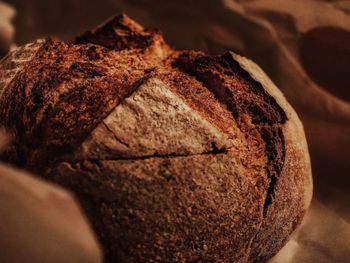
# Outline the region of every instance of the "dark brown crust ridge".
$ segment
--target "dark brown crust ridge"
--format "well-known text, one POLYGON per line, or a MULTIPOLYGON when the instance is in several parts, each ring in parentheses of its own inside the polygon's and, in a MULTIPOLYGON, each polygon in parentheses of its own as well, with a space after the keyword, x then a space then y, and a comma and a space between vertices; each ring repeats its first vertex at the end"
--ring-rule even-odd
POLYGON ((157 30, 149 31, 124 14, 121 14, 109 20, 103 25, 76 38, 76 44, 87 44, 89 43, 103 46, 109 49, 118 51, 125 50, 135 50, 135 49, 147 54, 151 61, 153 54, 156 57, 166 57, 173 52, 165 42, 161 32, 157 30), (163 55, 159 54, 163 52, 163 55))
POLYGON ((92 31, 88 31, 84 34, 76 38, 76 43, 83 44, 91 43, 103 46, 107 48, 120 51, 126 49, 144 49, 150 46, 154 40, 155 34, 160 34, 157 32, 149 32, 143 29, 143 27, 123 14, 121 14, 111 19, 106 23, 96 29, 92 31))

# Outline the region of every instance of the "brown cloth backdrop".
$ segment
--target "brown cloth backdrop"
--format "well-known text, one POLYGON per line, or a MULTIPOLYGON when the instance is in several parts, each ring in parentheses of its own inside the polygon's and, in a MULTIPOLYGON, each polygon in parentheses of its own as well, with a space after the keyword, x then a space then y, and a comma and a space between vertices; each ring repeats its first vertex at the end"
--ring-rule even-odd
POLYGON ((246 56, 257 62, 267 73, 282 91, 298 113, 304 124, 311 154, 315 189, 312 206, 300 228, 285 247, 271 262, 275 263, 338 262, 350 262, 350 64, 350 0, 333 1, 309 0, 223 0, 201 1, 179 0, 173 1, 151 0, 67 0, 57 1, 35 0, 8 0, 17 10, 17 16, 14 22, 16 30, 16 43, 21 44, 42 36, 53 35, 66 40, 71 40, 77 35, 101 22, 110 16, 123 10, 132 17, 148 27, 161 29, 169 43, 178 48, 204 50, 213 54, 231 50, 246 56))

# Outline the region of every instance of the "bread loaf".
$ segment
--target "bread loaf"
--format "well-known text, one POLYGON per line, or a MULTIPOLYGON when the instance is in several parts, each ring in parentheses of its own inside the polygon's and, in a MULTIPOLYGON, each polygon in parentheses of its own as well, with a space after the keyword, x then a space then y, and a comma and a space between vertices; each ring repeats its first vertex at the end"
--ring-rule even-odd
POLYGON ((106 262, 263 262, 278 252, 299 224, 311 201, 312 183, 309 156, 302 126, 296 114, 279 91, 259 67, 249 60, 231 52, 218 56, 210 56, 201 52, 173 50, 167 45, 158 31, 147 31, 123 14, 78 38, 76 42, 69 44, 50 39, 40 40, 13 51, 0 64, 0 123, 12 135, 12 144, 1 158, 41 174, 48 179, 73 190, 84 208, 104 248, 106 262))

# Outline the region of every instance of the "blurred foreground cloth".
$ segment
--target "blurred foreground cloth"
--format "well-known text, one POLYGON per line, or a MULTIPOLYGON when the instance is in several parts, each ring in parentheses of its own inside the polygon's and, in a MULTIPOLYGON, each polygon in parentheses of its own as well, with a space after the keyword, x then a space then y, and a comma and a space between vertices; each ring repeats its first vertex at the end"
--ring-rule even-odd
MULTIPOLYGON (((77 202, 72 195, 72 194, 60 187, 33 176, 28 173, 5 165, 0 163, 0 263, 60 263, 64 262, 69 263, 102 263, 102 253, 91 228, 77 202)), ((0 127, 0 152, 9 144, 10 140, 4 131, 0 127)))
POLYGON ((350 84, 350 1, 295 0, 291 1, 273 0, 224 0, 198 1, 182 0, 172 1, 150 0, 65 0, 57 1, 33 0, 29 1, 17 0, 10 0, 18 12, 15 22, 17 33, 16 39, 20 44, 44 35, 55 35, 66 40, 72 40, 75 36, 101 22, 113 14, 124 11, 133 18, 149 28, 158 28, 162 30, 168 42, 177 48, 204 50, 212 54, 220 53, 230 50, 248 57, 259 64, 283 92, 298 114, 304 124, 311 155, 315 188, 314 200, 312 206, 299 230, 282 250, 271 262, 275 263, 350 262, 350 84))
POLYGON ((80 208, 70 193, 59 187, 45 182, 26 173, 0 164, 0 254, 0 262, 5 263, 50 263, 102 263, 102 258, 100 249, 90 227, 82 213, 80 208))
POLYGON ((11 21, 15 15, 15 11, 11 6, 6 4, 2 2, 0 2, 0 57, 1 57, 6 54, 9 50, 11 46, 13 39, 14 33, 14 29, 12 24, 11 21))

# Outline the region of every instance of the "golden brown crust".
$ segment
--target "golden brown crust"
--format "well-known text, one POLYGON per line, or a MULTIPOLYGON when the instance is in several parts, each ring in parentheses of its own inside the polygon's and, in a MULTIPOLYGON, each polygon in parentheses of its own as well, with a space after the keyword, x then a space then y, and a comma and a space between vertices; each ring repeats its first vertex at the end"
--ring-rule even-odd
MULTIPOLYGON (((208 56, 199 52, 178 52, 170 49, 158 32, 149 32, 125 16, 119 16, 96 30, 78 39, 79 44, 66 44, 59 41, 45 40, 15 74, 11 73, 0 95, 0 123, 13 133, 13 147, 2 157, 28 168, 46 173, 46 177, 70 188, 77 194, 92 222, 106 251, 106 262, 146 262, 150 260, 168 262, 198 261, 205 262, 259 262, 267 259, 276 253, 299 223, 310 202, 312 185, 309 159, 305 139, 300 121, 278 90, 255 64, 230 52, 220 57, 208 56)), ((3 61, 0 70, 2 76, 12 68, 3 61)))

